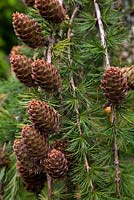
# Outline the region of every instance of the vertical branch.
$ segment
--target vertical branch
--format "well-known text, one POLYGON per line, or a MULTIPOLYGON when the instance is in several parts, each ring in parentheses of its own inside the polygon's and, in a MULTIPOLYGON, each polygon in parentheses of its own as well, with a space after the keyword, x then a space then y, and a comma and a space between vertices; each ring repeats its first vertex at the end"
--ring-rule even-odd
POLYGON ((119 155, 118 155, 119 153, 117 139, 116 137, 117 133, 118 129, 117 131, 116 118, 116 110, 115 106, 112 106, 112 122, 114 130, 114 146, 113 144, 114 152, 114 160, 115 170, 115 174, 116 190, 116 196, 119 197, 120 197, 120 175, 119 160, 119 155))
MULTIPOLYGON (((51 200, 52 200, 53 195, 52 188, 52 178, 48 175, 50 174, 47 174, 47 178, 48 190, 48 199, 51 200)), ((47 51, 47 62, 50 63, 51 63, 52 58, 52 54, 51 50, 52 46, 52 43, 49 43, 47 51)), ((49 147, 49 143, 48 138, 47 136, 47 141, 49 147)))
POLYGON ((104 48, 105 52, 105 68, 106 68, 110 67, 110 63, 109 58, 108 51, 106 43, 106 35, 104 30, 103 21, 102 23, 102 18, 99 6, 97 2, 97 0, 94 0, 94 3, 96 15, 98 23, 100 35, 102 47, 104 48))
MULTIPOLYGON (((116 135, 117 135, 116 116, 116 108, 113 104, 112 109, 112 122, 114 129, 114 142, 113 146, 114 150, 114 157, 115 173, 116 190, 116 196, 119 197, 120 197, 120 175, 119 162, 119 158, 118 153, 119 155, 118 145, 116 135)), ((101 12, 97 1, 98 0, 94 0, 94 5, 97 18, 99 29, 101 41, 101 43, 105 51, 105 68, 106 68, 110 67, 110 64, 108 52, 106 41, 106 36, 102 20, 101 12)))
MULTIPOLYGON (((71 41, 72 33, 72 29, 71 27, 74 19, 79 9, 79 7, 77 6, 75 7, 70 20, 69 26, 70 26, 67 33, 67 38, 68 36, 69 41, 71 41)), ((82 130, 80 125, 79 114, 80 116, 79 112, 79 108, 77 104, 75 107, 75 111, 77 116, 77 124, 79 131, 79 132, 81 136, 83 135, 82 130)), ((70 76, 70 83, 73 91, 73 95, 76 96, 76 88, 74 80, 73 74, 71 71, 70 76)), ((87 158, 85 152, 83 156, 84 157, 84 161, 86 170, 88 173, 90 168, 89 166, 87 158)), ((68 60, 71 67, 72 64, 72 60, 71 51, 71 47, 69 47, 68 50, 68 60)))

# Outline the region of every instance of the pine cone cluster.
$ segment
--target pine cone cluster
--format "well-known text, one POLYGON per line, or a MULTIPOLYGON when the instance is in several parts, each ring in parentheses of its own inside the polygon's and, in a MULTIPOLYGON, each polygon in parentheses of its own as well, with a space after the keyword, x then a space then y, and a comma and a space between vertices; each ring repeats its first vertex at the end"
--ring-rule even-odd
POLYGON ((25 84, 25 85, 29 87, 33 87, 35 86, 34 81, 31 75, 31 70, 32 70, 31 68, 32 60, 23 55, 17 55, 14 53, 12 53, 10 57, 10 61, 12 68, 16 75, 16 76, 20 81, 21 82, 25 84))
POLYGON ((66 14, 61 1, 59 0, 35 0, 35 5, 37 9, 38 9, 41 16, 47 20, 49 20, 55 23, 60 23, 64 21, 66 17, 66 14))
POLYGON ((54 149, 52 150, 48 153, 48 157, 45 161, 45 165, 46 171, 51 177, 55 178, 59 178, 64 176, 67 172, 68 168, 67 163, 67 159, 66 159, 64 154, 61 151, 54 149))
MULTIPOLYGON (((38 194, 44 186, 44 182, 46 179, 46 173, 48 173, 51 177, 55 178, 59 178, 64 176, 68 169, 67 160, 64 154, 67 146, 66 142, 55 143, 53 149, 49 146, 48 139, 50 134, 58 133, 60 125, 59 120, 59 116, 53 107, 49 106, 48 103, 38 100, 32 100, 28 106, 28 114, 31 121, 33 125, 25 125, 21 132, 21 139, 16 139, 13 146, 15 155, 17 160, 17 169, 20 176, 23 180, 25 188, 29 191, 38 194)), ((32 58, 32 59, 20 53, 22 46, 16 46, 11 50, 10 59, 12 68, 15 73, 17 78, 28 87, 34 87, 38 86, 43 89, 50 92, 57 91, 61 90, 61 78, 55 66, 54 66, 43 59, 32 58)), ((13 14, 13 24, 14 30, 16 34, 24 43, 30 47, 35 48, 47 46, 49 41, 48 37, 44 37, 41 27, 35 20, 24 14, 17 12, 13 14)), ((66 13, 60 0, 24 0, 25 4, 28 6, 36 7, 42 17, 52 22, 56 23, 60 23, 64 21, 66 17, 66 13)))
POLYGON ((102 88, 104 95, 108 100, 111 103, 115 105, 120 104, 120 103, 125 97, 128 87, 127 83, 127 79, 123 76, 123 74, 119 68, 114 67, 110 67, 104 72, 103 76, 103 80, 101 82, 102 88))
POLYGON ((134 66, 129 66, 131 67, 125 67, 120 69, 125 79, 126 78, 127 78, 128 88, 130 90, 134 90, 134 66))
POLYGON ((36 83, 38 85, 42 88, 46 89, 47 90, 53 90, 53 91, 57 90, 61 88, 61 79, 59 74, 56 68, 51 64, 50 64, 43 59, 42 60, 38 59, 36 60, 32 63, 32 76, 36 83))
POLYGON ((28 107, 28 111, 29 117, 32 122, 37 129, 42 132, 53 133, 57 133, 59 130, 59 117, 56 111, 45 102, 37 100, 33 100, 29 103, 28 107))
POLYGON ((25 43, 29 46, 33 48, 35 48, 46 45, 46 40, 43 35, 42 32, 40 25, 33 19, 30 19, 30 17, 22 13, 19 13, 17 12, 13 14, 13 24, 14 30, 16 34, 17 38, 18 37, 25 43))

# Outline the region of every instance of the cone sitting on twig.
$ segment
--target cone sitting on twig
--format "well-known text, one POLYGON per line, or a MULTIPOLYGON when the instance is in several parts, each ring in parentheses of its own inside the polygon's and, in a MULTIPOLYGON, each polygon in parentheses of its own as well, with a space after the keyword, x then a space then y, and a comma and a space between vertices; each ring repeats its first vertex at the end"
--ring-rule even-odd
POLYGON ((37 100, 33 100, 29 103, 28 107, 28 111, 29 117, 32 122, 36 128, 42 132, 51 133, 57 133, 59 130, 59 117, 56 111, 45 102, 37 100))
POLYGON ((32 78, 31 73, 31 68, 32 60, 26 57, 27 56, 20 55, 16 55, 12 53, 10 57, 10 60, 12 68, 15 73, 17 78, 21 81, 20 82, 24 83, 25 85, 29 87, 33 87, 35 86, 34 81, 32 78))
POLYGON ((42 31, 40 26, 34 19, 30 19, 30 17, 22 13, 19 13, 17 12, 13 14, 13 24, 14 30, 17 36, 18 37, 25 43, 30 46, 30 47, 35 48, 46 45, 46 40, 43 35, 41 31, 42 31))
POLYGON ((128 88, 127 83, 127 79, 123 77, 123 75, 119 68, 114 67, 110 67, 107 69, 106 70, 103 75, 103 80, 101 82, 103 92, 105 96, 108 100, 111 103, 115 105, 119 104, 124 98, 126 94, 126 92, 128 88))
POLYGON ((40 161, 40 159, 31 156, 31 155, 27 149, 25 144, 23 144, 22 140, 20 140, 16 139, 14 142, 14 147, 13 145, 14 151, 14 152, 18 161, 25 167, 30 174, 33 173, 39 173, 43 171, 44 171, 44 166, 42 165, 42 161, 40 161))
POLYGON ((51 90, 55 91, 53 90, 59 90, 61 87, 61 78, 56 68, 51 64, 50 64, 43 59, 42 60, 38 59, 36 60, 32 63, 32 76, 36 83, 38 85, 42 88, 46 89, 47 91, 51 90))
POLYGON ((59 0, 35 0, 35 5, 37 9, 38 9, 41 16, 47 20, 49 20, 55 23, 60 23, 64 21, 66 17, 66 14, 61 1, 59 0))
POLYGON ((48 157, 45 161, 45 165, 46 171, 51 177, 56 178, 60 178, 66 175, 67 171, 68 171, 67 160, 65 157, 65 156, 61 151, 54 149, 50 151, 48 155, 48 157))
POLYGON ((129 66, 131 67, 125 67, 120 69, 124 77, 127 78, 128 88, 130 90, 134 90, 134 66, 129 66))
POLYGON ((34 6, 35 2, 35 0, 23 0, 26 5, 32 7, 34 6))
POLYGON ((17 170, 19 174, 19 175, 22 179, 24 183, 24 187, 25 187, 27 191, 32 192, 37 194, 40 193, 41 190, 43 189, 45 181, 46 181, 46 173, 42 172, 38 174, 34 174, 34 173, 29 174, 29 172, 18 160, 17 162, 17 170))
POLYGON ((37 158, 43 161, 45 161, 43 160, 47 157, 48 151, 48 144, 45 138, 46 137, 43 137, 37 130, 36 131, 34 127, 29 125, 25 125, 22 130, 21 133, 22 137, 22 141, 29 154, 30 155, 34 158, 37 158))

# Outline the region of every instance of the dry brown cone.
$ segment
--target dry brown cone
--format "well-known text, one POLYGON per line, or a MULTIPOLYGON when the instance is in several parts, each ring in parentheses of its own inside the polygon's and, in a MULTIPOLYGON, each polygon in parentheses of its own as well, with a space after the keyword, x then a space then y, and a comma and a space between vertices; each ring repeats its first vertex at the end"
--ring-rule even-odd
POLYGON ((32 60, 27 57, 23 55, 19 55, 11 54, 10 60, 11 66, 16 75, 16 76, 19 80, 21 82, 27 86, 30 87, 34 87, 35 85, 34 81, 31 75, 31 68, 32 60))
POLYGON ((43 59, 42 60, 38 59, 32 63, 32 76, 36 83, 36 84, 42 88, 47 90, 47 91, 51 90, 55 91, 53 90, 59 90, 61 87, 61 78, 57 70, 53 65, 48 63, 48 62, 43 59))
POLYGON ((124 77, 127 78, 128 88, 130 90, 134 90, 134 66, 129 66, 131 67, 125 67, 120 69, 123 74, 124 77))
POLYGON ((33 100, 29 103, 28 108, 28 110, 29 118, 37 129, 42 132, 45 132, 49 134, 53 133, 57 133, 59 130, 59 116, 56 111, 45 102, 38 100, 33 100))
POLYGON ((52 147, 53 145, 53 148, 62 152, 65 153, 67 148, 68 148, 68 142, 65 140, 57 140, 53 143, 52 147))
POLYGON ((35 0, 23 0, 24 3, 28 6, 33 7, 35 3, 35 0))
POLYGON ((43 171, 44 169, 44 165, 43 167, 42 162, 40 159, 30 156, 32 155, 28 153, 30 152, 28 151, 25 144, 23 144, 22 140, 16 139, 14 142, 14 147, 13 145, 14 151, 14 152, 18 161, 26 168, 29 173, 39 173, 43 171))
POLYGON ((45 161, 45 165, 46 171, 51 177, 56 178, 60 178, 66 175, 66 174, 68 170, 67 159, 66 159, 64 154, 61 151, 55 149, 51 150, 48 154, 48 158, 45 161))
POLYGON ((0 145, 0 168, 3 167, 8 167, 10 163, 10 161, 9 156, 7 152, 2 145, 1 143, 0 145))
POLYGON ((33 174, 35 173, 30 174, 28 170, 18 161, 17 162, 17 168, 19 175, 22 179, 24 183, 24 186, 27 191, 37 193, 35 194, 41 193, 39 192, 43 189, 45 181, 46 181, 46 173, 42 172, 38 174, 33 174))
POLYGON ((35 0, 35 5, 37 9, 38 9, 41 16, 47 20, 49 20, 55 23, 59 23, 63 22, 66 18, 66 13, 64 8, 63 7, 61 0, 35 0))
POLYGON ((19 13, 17 12, 13 14, 13 24, 14 30, 16 34, 17 38, 18 37, 25 43, 29 46, 33 48, 35 48, 46 45, 46 40, 43 35, 41 31, 42 31, 40 26, 34 19, 30 19, 30 17, 22 13, 19 13))
POLYGON ((26 148, 29 154, 30 155, 34 158, 37 158, 43 161, 45 161, 43 160, 47 157, 48 151, 48 144, 47 139, 36 130, 35 129, 35 128, 29 125, 25 125, 22 130, 21 133, 22 137, 22 141, 26 148))
POLYGON ((115 67, 108 67, 110 68, 106 69, 103 75, 103 80, 102 78, 101 84, 103 92, 103 93, 110 103, 114 104, 115 105, 119 104, 125 97, 127 89, 128 89, 127 83, 127 79, 123 77, 123 75, 119 68, 115 67))
POLYGON ((10 59, 11 59, 16 55, 20 55, 20 49, 24 47, 24 46, 19 45, 17 46, 13 46, 10 53, 10 59))

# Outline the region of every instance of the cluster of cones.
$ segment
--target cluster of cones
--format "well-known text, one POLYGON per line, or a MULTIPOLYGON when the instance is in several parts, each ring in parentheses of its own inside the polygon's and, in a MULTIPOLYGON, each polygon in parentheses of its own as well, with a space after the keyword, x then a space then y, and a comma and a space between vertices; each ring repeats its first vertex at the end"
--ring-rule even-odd
POLYGON ((132 90, 134 90, 134 66, 132 66, 128 67, 121 68, 115 67, 110 67, 106 69, 103 75, 103 80, 101 81, 103 93, 106 98, 107 98, 109 106, 110 105, 119 105, 125 97, 127 93, 127 91, 132 90))
MULTIPOLYGON (((28 106, 28 116, 32 123, 23 127, 21 133, 21 139, 16 139, 14 142, 14 150, 17 160, 17 169, 21 178, 23 179, 24 185, 27 190, 31 192, 39 193, 43 187, 46 180, 46 173, 53 178, 59 178, 64 177, 68 169, 67 160, 65 155, 66 141, 61 141, 57 142, 51 146, 49 146, 49 135, 59 132, 60 125, 58 113, 46 102, 38 100, 32 100, 28 106)), ((20 82, 24 83, 27 87, 39 87, 48 91, 59 91, 61 87, 61 78, 55 66, 49 63, 44 59, 38 59, 34 60, 20 53, 21 46, 16 46, 11 50, 10 59, 11 64, 12 68, 20 82)), ((18 13, 13 14, 13 25, 16 35, 25 43, 31 48, 37 48, 48 44, 48 38, 43 35, 40 25, 33 19, 26 15, 22 13, 18 13)), ((66 13, 60 0, 25 0, 25 3, 29 6, 36 8, 41 16, 45 19, 54 23, 59 23, 63 22, 66 18, 66 13)))

